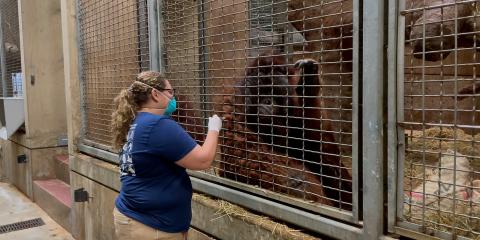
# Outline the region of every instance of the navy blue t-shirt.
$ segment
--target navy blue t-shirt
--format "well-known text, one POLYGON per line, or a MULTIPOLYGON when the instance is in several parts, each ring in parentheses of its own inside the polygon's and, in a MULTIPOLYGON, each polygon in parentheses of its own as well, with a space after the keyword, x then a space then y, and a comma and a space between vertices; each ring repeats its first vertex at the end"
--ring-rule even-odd
POLYGON ((187 231, 191 220, 191 206, 192 188, 190 180, 185 168, 178 166, 175 162, 181 159, 193 149, 197 144, 193 138, 177 123, 168 117, 144 112, 139 112, 129 130, 126 142, 119 155, 121 180, 122 185, 120 193, 115 204, 119 211, 129 217, 158 230, 172 233, 187 231))

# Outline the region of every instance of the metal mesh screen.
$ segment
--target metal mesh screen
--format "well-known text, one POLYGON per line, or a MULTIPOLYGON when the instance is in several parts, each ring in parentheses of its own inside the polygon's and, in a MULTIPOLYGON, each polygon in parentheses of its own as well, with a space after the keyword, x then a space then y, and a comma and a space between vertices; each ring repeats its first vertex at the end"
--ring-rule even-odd
POLYGON ((289 1, 239 0, 164 0, 161 9, 165 41, 166 75, 178 92, 177 100, 179 107, 176 116, 186 129, 202 142, 204 137, 206 118, 216 112, 225 117, 220 150, 212 170, 194 175, 224 183, 319 212, 320 206, 331 206, 334 212, 348 213, 352 208, 352 99, 352 1, 317 0, 313 1, 293 0, 289 1))
POLYGON ((480 97, 480 82, 477 78, 480 69, 478 52, 480 19, 480 3, 476 1, 462 1, 445 0, 441 1, 406 1, 405 21, 406 40, 405 53, 404 72, 404 120, 401 125, 404 129, 406 146, 404 165, 399 167, 403 178, 403 189, 404 201, 403 221, 419 226, 424 233, 455 239, 460 236, 476 239, 480 234, 480 97))
POLYGON ((119 1, 78 0, 78 14, 80 45, 81 69, 82 73, 81 77, 83 93, 84 119, 83 124, 84 137, 88 140, 102 148, 108 148, 111 141, 110 119, 113 108, 113 98, 119 93, 121 89, 129 86, 139 72, 149 69, 149 51, 147 5, 146 1, 125 0, 119 1))
POLYGON ((2 81, 0 83, 2 91, 0 93, 0 97, 19 97, 23 96, 21 69, 20 41, 19 30, 18 2, 14 0, 2 0, 0 3, 0 43, 2 44, 0 47, 0 69, 2 81))
POLYGON ((249 46, 250 44, 249 57, 255 57, 262 53, 262 47, 272 47, 277 48, 281 51, 284 48, 285 44, 288 18, 287 13, 287 1, 274 3, 268 0, 253 0, 249 2, 249 46))

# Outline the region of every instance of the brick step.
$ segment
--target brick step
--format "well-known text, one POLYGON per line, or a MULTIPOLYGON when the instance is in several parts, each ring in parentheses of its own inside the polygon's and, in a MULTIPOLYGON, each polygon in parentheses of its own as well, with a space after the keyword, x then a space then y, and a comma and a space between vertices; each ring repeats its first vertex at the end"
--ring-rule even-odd
POLYGON ((33 181, 33 190, 34 200, 38 206, 44 210, 49 216, 68 231, 70 232, 71 228, 71 211, 72 201, 70 189, 70 185, 58 179, 50 179, 46 180, 37 180, 33 181))
POLYGON ((68 154, 62 154, 58 155, 54 155, 55 163, 54 169, 56 178, 70 185, 69 161, 69 157, 68 154))

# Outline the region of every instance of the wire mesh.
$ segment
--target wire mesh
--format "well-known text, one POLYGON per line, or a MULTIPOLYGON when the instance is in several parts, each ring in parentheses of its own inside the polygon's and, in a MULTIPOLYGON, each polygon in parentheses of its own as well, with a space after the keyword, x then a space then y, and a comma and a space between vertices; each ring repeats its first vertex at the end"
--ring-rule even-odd
POLYGON ((147 2, 132 0, 111 1, 91 0, 77 0, 78 8, 79 36, 80 40, 81 76, 83 94, 82 98, 84 110, 83 129, 84 138, 91 141, 101 148, 109 149, 111 141, 110 119, 113 108, 113 100, 122 88, 129 86, 139 72, 149 69, 149 50, 148 29, 147 2))
POLYGON ((480 82, 477 78, 480 69, 478 52, 480 19, 480 1, 463 1, 445 0, 427 1, 406 1, 405 20, 406 42, 405 53, 404 72, 404 121, 400 124, 405 130, 406 147, 404 166, 399 167, 403 174, 403 188, 404 202, 403 217, 405 221, 419 225, 424 233, 445 232, 454 238, 459 236, 476 239, 480 234, 480 106, 480 82))
POLYGON ((206 118, 216 112, 225 118, 220 150, 213 168, 205 173, 211 179, 228 183, 238 183, 247 184, 246 190, 261 189, 293 197, 303 203, 313 206, 328 205, 335 209, 352 210, 352 97, 352 1, 326 0, 307 1, 299 0, 282 1, 254 0, 201 0, 197 1, 177 0, 164 0, 160 8, 164 24, 162 34, 165 38, 166 76, 178 91, 177 101, 179 106, 176 116, 181 124, 201 142, 205 136, 206 118))
POLYGON ((18 4, 16 0, 2 0, 0 3, 0 43, 2 44, 0 54, 1 61, 0 68, 2 82, 1 80, 0 84, 1 88, 0 97, 19 97, 23 96, 22 80, 22 76, 20 48, 19 23, 18 8, 18 4))

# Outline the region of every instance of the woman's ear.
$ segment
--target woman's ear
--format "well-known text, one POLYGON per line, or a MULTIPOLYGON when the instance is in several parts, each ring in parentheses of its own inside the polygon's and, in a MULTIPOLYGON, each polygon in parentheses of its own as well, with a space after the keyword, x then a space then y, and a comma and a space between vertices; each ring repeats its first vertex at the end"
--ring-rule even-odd
POLYGON ((158 90, 154 89, 152 89, 151 94, 152 101, 153 99, 156 102, 160 102, 160 97, 161 99, 160 92, 158 90))

